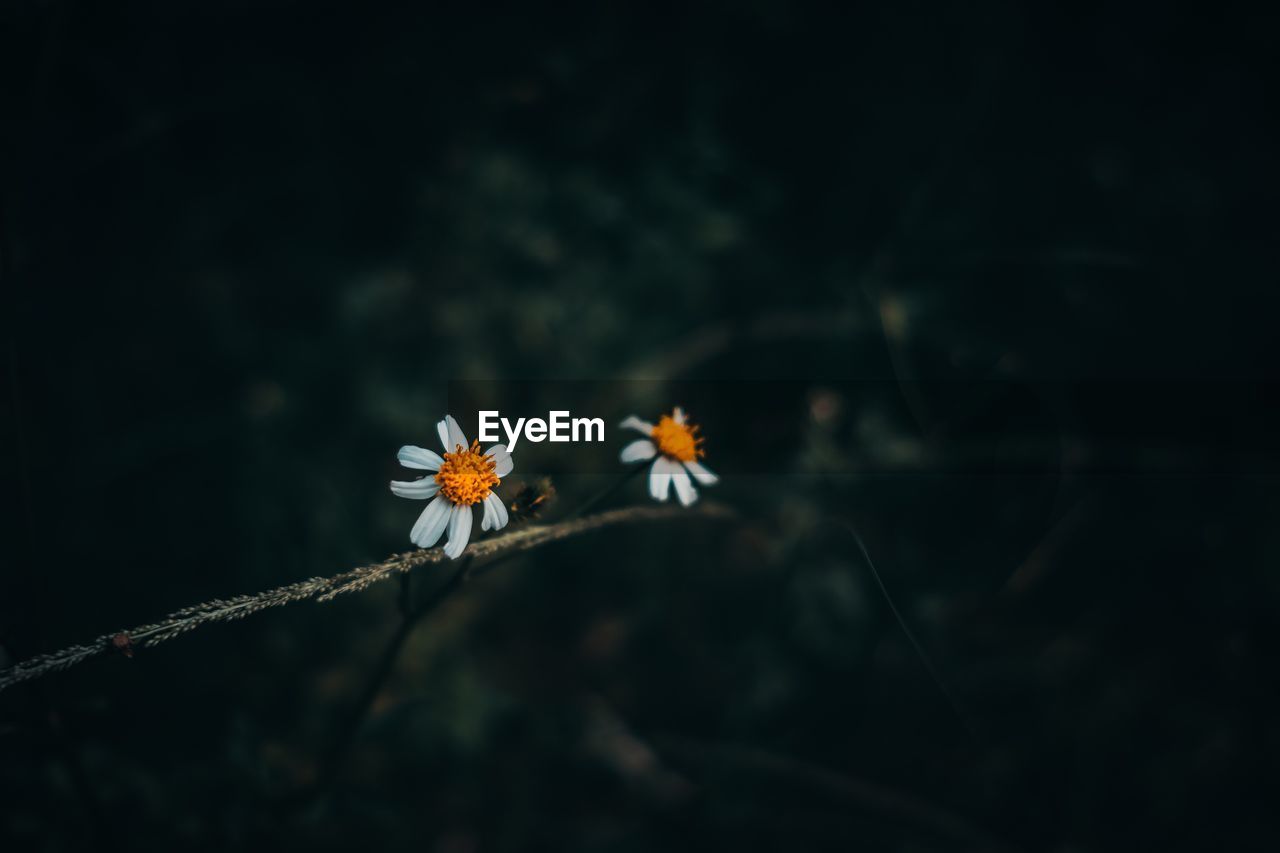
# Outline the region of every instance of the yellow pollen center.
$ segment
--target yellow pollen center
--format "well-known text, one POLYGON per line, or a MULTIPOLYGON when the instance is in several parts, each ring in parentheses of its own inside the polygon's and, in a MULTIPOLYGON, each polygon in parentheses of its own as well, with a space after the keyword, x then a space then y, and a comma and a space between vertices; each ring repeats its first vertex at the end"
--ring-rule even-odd
POLYGON ((686 423, 682 424, 675 421, 671 416, 663 415, 651 432, 651 436, 661 453, 683 462, 689 462, 705 454, 701 446, 704 441, 702 436, 697 435, 699 427, 686 423))
POLYGON ((488 496, 492 488, 501 482, 494 472, 496 462, 492 456, 481 454, 478 441, 474 441, 468 449, 455 444, 455 452, 442 454, 444 461, 434 478, 444 496, 454 504, 469 506, 479 502, 488 496))

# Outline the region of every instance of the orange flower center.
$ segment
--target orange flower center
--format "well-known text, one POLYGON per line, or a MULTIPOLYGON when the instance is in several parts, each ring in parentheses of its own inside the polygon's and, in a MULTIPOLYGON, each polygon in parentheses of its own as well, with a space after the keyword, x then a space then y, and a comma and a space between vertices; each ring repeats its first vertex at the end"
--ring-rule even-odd
POLYGON ((699 427, 686 423, 682 424, 675 421, 671 416, 663 415, 651 432, 651 436, 661 453, 683 462, 692 461, 705 454, 702 445, 705 439, 697 434, 699 427))
POLYGON ((444 461, 434 478, 444 496, 454 504, 468 506, 480 502, 490 494, 491 489, 499 484, 500 480, 494 473, 496 462, 492 456, 481 454, 478 439, 468 449, 455 444, 455 452, 443 454, 444 461))

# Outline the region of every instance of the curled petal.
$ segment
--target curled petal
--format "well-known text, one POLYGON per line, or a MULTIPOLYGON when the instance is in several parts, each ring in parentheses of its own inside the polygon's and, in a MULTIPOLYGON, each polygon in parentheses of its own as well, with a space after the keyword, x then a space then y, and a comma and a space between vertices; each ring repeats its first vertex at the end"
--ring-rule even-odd
POLYGON ((624 447, 620 454, 620 461, 624 463, 635 462, 652 458, 656 453, 656 447, 653 442, 647 439, 640 439, 631 443, 624 447))
POLYGON ((677 470, 671 477, 678 498, 681 504, 686 507, 691 505, 697 500, 698 496, 689 474, 681 470, 677 470))
POLYGON ((415 446, 405 446, 400 448, 397 458, 403 467, 431 471, 438 471, 444 461, 437 453, 415 446))
POLYGON ((719 480, 719 477, 702 465, 696 461, 689 461, 684 463, 685 467, 699 483, 705 486, 715 485, 719 480))
POLYGON ((492 518, 491 529, 495 530, 499 530, 506 526, 509 520, 509 515, 507 509, 500 498, 495 494, 491 492, 485 499, 486 508, 492 512, 492 518))
POLYGON ((473 517, 469 506, 454 506, 448 524, 448 541, 444 548, 444 553, 452 559, 457 559, 466 547, 471 533, 473 517))
POLYGON ((495 467, 494 472, 496 477, 503 478, 510 474, 514 466, 512 455, 505 445, 494 445, 485 451, 486 455, 493 456, 495 463, 495 467))
POLYGON ((481 530, 486 531, 490 530, 493 524, 494 518, 493 510, 488 501, 488 497, 492 497, 492 492, 483 502, 482 511, 481 530))
POLYGON ((673 473, 679 469, 676 464, 664 456, 659 456, 654 462, 649 475, 648 482, 650 494, 653 499, 661 502, 667 500, 669 494, 673 473))
POLYGON ((623 420, 619 425, 622 429, 633 429, 646 435, 651 435, 654 428, 653 424, 642 420, 633 415, 623 420))
POLYGON ((421 513, 410 534, 410 540, 416 545, 423 548, 429 548, 437 542, 448 523, 453 505, 443 496, 437 496, 421 513))
POLYGON ((447 416, 437 424, 438 433, 446 453, 454 452, 458 446, 465 448, 469 446, 465 436, 457 422, 451 414, 447 416))
POLYGON ((430 498, 436 495, 440 488, 433 477, 426 477, 411 481, 391 481, 390 486, 392 493, 403 498, 422 500, 430 498))

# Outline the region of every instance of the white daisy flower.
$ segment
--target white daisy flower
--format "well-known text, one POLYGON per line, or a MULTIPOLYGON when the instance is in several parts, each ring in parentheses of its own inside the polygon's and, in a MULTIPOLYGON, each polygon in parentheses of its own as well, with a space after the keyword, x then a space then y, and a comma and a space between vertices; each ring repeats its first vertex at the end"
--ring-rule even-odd
POLYGON ((702 486, 710 486, 718 482, 718 477, 697 461, 704 453, 702 446, 704 438, 697 434, 700 428, 687 422, 686 416, 680 407, 675 407, 671 415, 663 415, 656 425, 642 420, 633 415, 621 422, 620 427, 634 429, 649 437, 629 443, 621 452, 620 460, 625 463, 654 459, 648 480, 650 494, 656 501, 665 501, 673 485, 681 505, 689 506, 699 498, 692 481, 696 479, 702 486))
POLYGON ((436 426, 444 451, 443 456, 417 446, 406 446, 399 449, 398 458, 404 467, 434 472, 434 476, 410 481, 391 481, 391 491, 399 497, 422 500, 433 498, 420 515, 410 534, 411 542, 423 548, 430 548, 448 529, 448 540, 443 550, 452 560, 461 555, 468 542, 473 524, 472 506, 483 502, 481 530, 499 530, 508 523, 508 510, 492 490, 513 470, 512 455, 504 445, 495 445, 481 453, 478 441, 469 444, 455 419, 447 414, 436 426))

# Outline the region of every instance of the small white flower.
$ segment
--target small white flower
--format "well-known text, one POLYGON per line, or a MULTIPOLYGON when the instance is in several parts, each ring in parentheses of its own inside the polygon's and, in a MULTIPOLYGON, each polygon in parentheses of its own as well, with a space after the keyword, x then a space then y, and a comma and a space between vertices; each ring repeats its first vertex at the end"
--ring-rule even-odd
POLYGON ((717 483, 719 478, 696 460, 704 454, 701 446, 704 440, 698 433, 699 427, 688 423, 682 409, 676 406, 670 416, 664 414, 656 425, 642 420, 635 416, 628 416, 619 426, 634 429, 649 437, 629 443, 621 452, 620 460, 625 463, 654 459, 648 478, 649 492, 656 501, 666 501, 673 485, 681 505, 688 506, 697 501, 698 495, 691 480, 696 479, 703 487, 717 483))
POLYGON ((417 446, 406 446, 399 449, 398 458, 402 466, 435 473, 433 477, 425 477, 411 481, 391 481, 391 491, 399 497, 422 500, 434 498, 422 512, 410 533, 411 542, 423 548, 430 548, 448 529, 448 541, 443 550, 452 559, 459 557, 467 545, 473 525, 472 505, 483 502, 481 530, 499 530, 508 523, 508 510, 492 490, 513 470, 512 456, 504 445, 496 445, 481 453, 478 441, 469 444, 455 419, 447 414, 436 426, 444 451, 443 456, 417 446))

